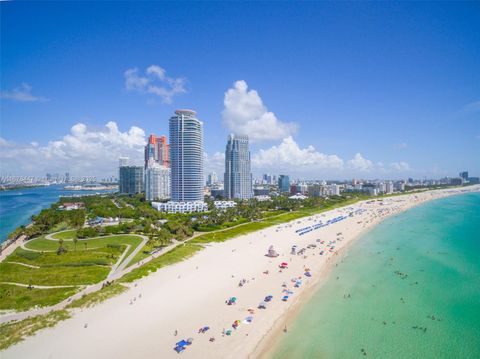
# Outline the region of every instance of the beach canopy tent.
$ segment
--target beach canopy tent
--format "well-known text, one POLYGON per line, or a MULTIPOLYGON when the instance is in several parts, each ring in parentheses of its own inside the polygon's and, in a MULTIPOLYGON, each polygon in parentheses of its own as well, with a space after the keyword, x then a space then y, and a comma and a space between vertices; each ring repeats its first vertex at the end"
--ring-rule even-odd
POLYGON ((231 297, 227 302, 228 305, 235 304, 237 299, 236 297, 231 297))
POLYGON ((287 301, 289 297, 290 296, 284 296, 282 299, 283 301, 287 301))
POLYGON ((177 341, 176 346, 183 346, 183 347, 190 344, 192 344, 185 340, 182 340, 178 342, 177 341))
POLYGON ((267 305, 266 302, 262 301, 258 306, 259 309, 266 309, 267 305))
POLYGON ((274 249, 273 245, 271 245, 268 250, 268 254, 267 252, 266 256, 271 257, 278 257, 279 255, 274 249))

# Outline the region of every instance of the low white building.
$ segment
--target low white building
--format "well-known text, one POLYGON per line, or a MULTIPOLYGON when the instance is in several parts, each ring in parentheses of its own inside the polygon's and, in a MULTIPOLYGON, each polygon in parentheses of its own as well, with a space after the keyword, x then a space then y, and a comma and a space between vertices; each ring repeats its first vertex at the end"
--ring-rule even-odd
POLYGON ((232 201, 215 201, 213 202, 216 209, 223 209, 232 208, 236 206, 237 205, 236 202, 232 201))
POLYGON ((152 207, 159 211, 171 213, 185 213, 200 212, 204 212, 208 211, 208 207, 207 203, 202 201, 184 202, 169 201, 164 203, 156 202, 151 203, 152 207))
POLYGON ((271 197, 267 195, 257 195, 259 196, 254 196, 254 198, 260 202, 266 201, 270 201, 271 199, 271 197))
POLYGON ((297 195, 293 195, 289 197, 289 199, 300 200, 304 200, 308 198, 309 197, 299 194, 295 194, 297 195))

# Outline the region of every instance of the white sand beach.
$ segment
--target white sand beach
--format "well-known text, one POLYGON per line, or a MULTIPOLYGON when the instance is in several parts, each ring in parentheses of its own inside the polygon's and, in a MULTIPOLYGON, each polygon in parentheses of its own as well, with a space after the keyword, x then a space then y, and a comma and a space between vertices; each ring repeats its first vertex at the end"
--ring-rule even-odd
POLYGON ((426 201, 466 191, 480 190, 478 185, 467 188, 438 190, 362 202, 269 228, 221 243, 209 244, 206 249, 187 260, 161 269, 147 277, 133 283, 130 290, 95 307, 78 311, 72 317, 50 329, 45 329, 0 353, 2 359, 15 358, 176 358, 180 355, 174 352, 175 343, 183 339, 193 338, 193 343, 187 346, 181 356, 185 358, 245 358, 262 356, 274 336, 281 335, 288 313, 298 306, 312 287, 328 274, 328 269, 343 250, 363 233, 387 217, 426 201), (265 256, 271 244, 280 255, 274 259, 265 256), (256 309, 267 295, 274 296, 265 309, 256 309), (253 317, 251 323, 240 323, 237 329, 231 328, 235 320, 243 321, 248 317, 253 317), (305 248, 304 255, 290 254, 293 244, 298 250, 305 248), (282 299, 285 288, 293 292, 285 303, 282 299), (236 304, 228 305, 224 302, 231 297, 237 297, 236 304), (299 288, 294 287, 293 277, 303 281, 299 288), (205 334, 198 333, 198 329, 206 326, 210 328, 205 334), (296 231, 310 227, 311 231, 301 235, 296 231), (279 270, 281 262, 288 262, 288 269, 279 270), (342 220, 320 227, 335 218, 342 220), (311 277, 305 276, 305 268, 310 269, 311 277), (231 335, 221 335, 224 330, 231 330, 231 335), (238 286, 241 279, 247 280, 244 286, 238 286), (254 315, 247 311, 254 308, 254 315), (306 248, 313 244, 316 248, 306 248), (285 281, 287 288, 281 287, 285 281))

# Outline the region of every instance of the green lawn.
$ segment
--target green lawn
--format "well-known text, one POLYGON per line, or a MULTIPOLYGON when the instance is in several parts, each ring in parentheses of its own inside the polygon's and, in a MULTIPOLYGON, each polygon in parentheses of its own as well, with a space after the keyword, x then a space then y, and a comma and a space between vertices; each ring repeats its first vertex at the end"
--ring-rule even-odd
POLYGON ((249 233, 269 227, 273 224, 265 221, 261 222, 252 222, 241 226, 226 230, 214 233, 210 233, 199 236, 191 240, 189 243, 199 243, 220 242, 245 234, 249 233))
MULTIPOLYGON (((134 248, 130 249, 133 251, 142 241, 141 237, 130 235, 119 235, 117 236, 111 236, 99 237, 91 239, 79 240, 76 245, 78 250, 85 250, 85 242, 87 246, 86 249, 92 248, 103 247, 109 244, 129 244, 134 248)), ((59 241, 48 240, 43 237, 39 237, 39 238, 28 241, 25 245, 26 248, 34 250, 47 251, 56 251, 59 246, 59 241)), ((63 245, 67 250, 74 251, 75 245, 72 241, 64 240, 63 245)))
POLYGON ((158 269, 184 260, 192 256, 197 252, 204 248, 201 246, 189 243, 185 243, 178 246, 168 252, 154 259, 140 267, 134 269, 130 272, 123 276, 120 280, 122 282, 131 282, 135 280, 139 279, 149 274, 154 272, 158 269))
POLYGON ((114 264, 126 247, 122 245, 118 247, 104 247, 97 249, 93 249, 87 250, 77 249, 77 251, 69 251, 60 255, 55 252, 34 252, 18 248, 4 261, 5 263, 12 262, 18 262, 41 267, 68 266, 77 266, 75 267, 94 265, 110 266, 114 264))
MULTIPOLYGON (((105 280, 112 267, 126 250, 124 260, 143 242, 141 237, 129 235, 122 235, 118 236, 108 236, 85 240, 79 240, 77 244, 76 249, 72 240, 65 239, 62 245, 67 251, 60 254, 56 254, 61 242, 54 240, 48 240, 42 237, 28 241, 26 245, 27 250, 19 247, 0 264, 0 282, 9 283, 18 283, 36 286, 60 286, 67 285, 79 286, 97 283, 105 280), (127 245, 131 245, 127 252, 127 245), (83 244, 87 242, 87 248, 83 244)), ((9 287, 1 291, 0 309, 7 309, 22 310, 35 305, 47 305, 57 303, 75 292, 79 288, 55 288, 43 289, 35 288, 31 290, 17 286, 13 288, 9 287)), ((62 238, 71 237, 75 231, 64 232, 62 238)))
POLYGON ((148 242, 147 243, 142 249, 142 250, 137 253, 133 258, 128 265, 128 267, 133 265, 150 256, 150 252, 154 250, 155 248, 149 245, 148 242))
POLYGON ((62 288, 40 289, 35 288, 31 289, 14 285, 0 284, 0 310, 6 310, 14 308, 17 310, 22 311, 27 310, 37 305, 40 306, 49 306, 62 301, 77 292, 77 288, 62 288))
POLYGON ((272 216, 276 216, 281 214, 286 213, 286 211, 280 210, 272 210, 270 211, 266 211, 262 212, 262 218, 267 218, 272 216))
POLYGON ((236 221, 230 222, 226 222, 218 225, 214 224, 207 225, 201 226, 197 229, 197 231, 202 232, 208 232, 215 231, 232 227, 248 222, 248 219, 244 218, 241 218, 236 221))
POLYGON ((66 222, 62 221, 54 226, 50 231, 51 233, 60 231, 64 230, 68 228, 68 224, 66 222))
POLYGON ((72 239, 77 237, 77 231, 75 230, 67 230, 69 231, 65 231, 58 233, 52 235, 52 238, 59 239, 67 240, 72 239))
POLYGON ((32 268, 10 263, 2 262, 0 265, 0 282, 12 282, 17 283, 47 286, 92 284, 97 283, 106 278, 111 268, 107 266, 92 265, 88 266, 55 266, 36 268, 32 268))

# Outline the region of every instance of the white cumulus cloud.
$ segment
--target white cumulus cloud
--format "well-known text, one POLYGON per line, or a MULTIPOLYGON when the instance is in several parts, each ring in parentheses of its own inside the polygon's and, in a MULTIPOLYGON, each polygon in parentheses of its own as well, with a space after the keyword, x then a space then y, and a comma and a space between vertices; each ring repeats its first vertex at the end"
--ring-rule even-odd
POLYGON ((273 169, 295 171, 302 172, 309 171, 313 171, 321 169, 341 169, 343 166, 343 160, 335 155, 329 155, 318 152, 312 145, 305 148, 301 148, 290 135, 282 141, 278 146, 273 146, 267 149, 262 149, 257 153, 252 156, 252 163, 255 168, 259 170, 264 168, 273 169))
POLYGON ((393 170, 401 172, 404 171, 408 171, 411 169, 409 164, 407 162, 401 161, 399 162, 394 162, 390 164, 390 166, 393 170))
POLYGON ((2 173, 43 175, 47 172, 63 172, 68 171, 77 176, 101 175, 115 175, 118 170, 118 159, 121 155, 130 157, 132 163, 142 164, 143 150, 146 142, 144 129, 134 126, 124 132, 120 131, 116 123, 111 121, 101 128, 90 128, 82 123, 78 123, 71 127, 70 133, 65 135, 59 140, 49 142, 43 146, 35 142, 27 144, 21 144, 5 140, 0 138, 0 157, 2 164, 2 173))
POLYGON ((48 101, 48 99, 40 96, 36 96, 32 94, 32 86, 26 83, 22 83, 22 85, 10 91, 2 91, 0 98, 21 102, 35 102, 48 101))
POLYGON ((371 161, 363 157, 360 153, 356 153, 353 159, 349 160, 348 162, 348 166, 353 169, 367 172, 373 169, 374 165, 371 161))
POLYGON ((182 77, 174 78, 166 75, 166 70, 157 65, 151 65, 146 70, 144 75, 140 74, 138 68, 131 68, 125 71, 124 75, 125 79, 125 87, 127 91, 132 91, 144 94, 151 94, 160 97, 163 103, 171 104, 174 96, 186 92, 186 79, 182 77))
POLYGON ((223 152, 217 151, 212 154, 214 155, 208 155, 206 152, 204 157, 205 161, 205 175, 207 175, 212 172, 216 172, 220 179, 221 179, 224 172, 225 167, 225 153, 223 152))
POLYGON ((272 140, 276 140, 286 138, 296 132, 297 127, 296 124, 283 122, 278 119, 275 114, 267 109, 257 91, 250 89, 245 81, 239 80, 234 83, 232 88, 228 89, 224 97, 224 109, 222 112, 223 123, 228 129, 236 134, 243 135, 248 135, 253 142, 258 142, 272 140))

